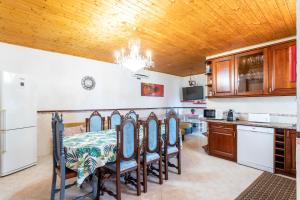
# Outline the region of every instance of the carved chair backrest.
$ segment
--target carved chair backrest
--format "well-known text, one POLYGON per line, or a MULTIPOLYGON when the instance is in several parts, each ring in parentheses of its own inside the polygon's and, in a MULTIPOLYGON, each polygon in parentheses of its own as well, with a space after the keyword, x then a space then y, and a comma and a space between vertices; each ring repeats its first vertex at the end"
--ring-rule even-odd
POLYGON ((139 116, 134 110, 130 110, 125 116, 126 119, 130 119, 130 118, 135 120, 137 122, 139 120, 139 116))
POLYGON ((139 148, 139 141, 138 134, 139 128, 139 123, 137 123, 132 119, 124 119, 121 124, 117 126, 117 134, 118 158, 116 159, 125 160, 130 160, 136 158, 137 154, 138 156, 139 148))
POLYGON ((108 117, 108 128, 111 129, 116 129, 116 126, 121 124, 121 123, 123 119, 123 118, 119 111, 116 110, 112 112, 111 116, 108 117))
POLYGON ((57 113, 53 113, 52 116, 52 134, 53 140, 52 138, 53 144, 53 163, 55 167, 64 166, 65 164, 65 157, 64 152, 63 139, 64 127, 62 115, 58 116, 60 115, 57 113))
POLYGON ((180 122, 175 112, 172 111, 168 113, 168 117, 165 119, 165 123, 166 139, 166 144, 168 144, 168 146, 173 146, 178 145, 179 141, 179 124, 180 122))
POLYGON ((155 152, 159 152, 161 149, 161 143, 160 122, 155 114, 156 113, 151 112, 146 121, 144 124, 144 151, 147 152, 153 153, 155 152))
POLYGON ((104 130, 105 120, 105 118, 101 116, 99 112, 98 111, 94 111, 90 116, 89 118, 86 118, 86 129, 87 131, 96 132, 103 130, 104 130))

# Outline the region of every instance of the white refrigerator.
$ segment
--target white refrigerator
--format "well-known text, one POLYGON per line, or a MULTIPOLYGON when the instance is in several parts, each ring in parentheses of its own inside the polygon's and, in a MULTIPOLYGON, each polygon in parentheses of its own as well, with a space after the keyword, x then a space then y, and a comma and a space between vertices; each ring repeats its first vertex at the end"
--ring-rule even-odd
POLYGON ((32 84, 26 75, 10 73, 11 72, 0 71, 0 176, 5 176, 34 165, 37 163, 37 140, 36 125, 37 121, 36 104, 34 92, 32 89, 32 84))

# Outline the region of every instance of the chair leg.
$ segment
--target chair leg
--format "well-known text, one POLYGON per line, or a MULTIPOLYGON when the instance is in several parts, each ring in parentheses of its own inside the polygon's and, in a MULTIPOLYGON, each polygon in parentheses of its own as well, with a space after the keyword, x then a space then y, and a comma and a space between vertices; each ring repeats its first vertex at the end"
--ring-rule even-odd
POLYGON ((97 171, 98 179, 97 188, 97 192, 96 199, 100 200, 100 195, 101 189, 100 191, 101 187, 101 171, 99 168, 97 171))
POLYGON ((117 195, 116 193, 117 198, 115 199, 120 200, 121 200, 121 189, 120 176, 120 172, 117 168, 116 177, 116 191, 117 195))
MULTIPOLYGON (((177 155, 177 164, 178 170, 178 174, 181 174, 181 151, 179 151, 177 155)), ((180 148, 180 147, 179 146, 179 148, 180 148)))
POLYGON ((162 166, 162 158, 160 158, 159 163, 159 184, 163 184, 163 179, 162 166))
POLYGON ((140 165, 138 164, 136 172, 137 186, 137 195, 140 196, 141 195, 141 191, 140 176, 140 165))
POLYGON ((144 186, 143 190, 144 188, 144 193, 148 192, 147 191, 147 173, 148 169, 147 171, 148 167, 147 169, 147 164, 145 161, 143 164, 143 185, 144 183, 143 188, 144 186))
POLYGON ((96 173, 94 172, 92 176, 92 181, 91 179, 92 183, 92 195, 93 199, 96 199, 97 197, 97 191, 98 193, 97 186, 96 173))
POLYGON ((57 176, 56 173, 55 168, 53 171, 52 181, 51 194, 51 200, 54 200, 55 198, 56 183, 57 176))
POLYGON ((165 169, 165 180, 168 180, 168 155, 165 155, 165 161, 164 165, 165 169))
POLYGON ((63 173, 61 177, 60 193, 60 200, 65 200, 65 177, 63 173))

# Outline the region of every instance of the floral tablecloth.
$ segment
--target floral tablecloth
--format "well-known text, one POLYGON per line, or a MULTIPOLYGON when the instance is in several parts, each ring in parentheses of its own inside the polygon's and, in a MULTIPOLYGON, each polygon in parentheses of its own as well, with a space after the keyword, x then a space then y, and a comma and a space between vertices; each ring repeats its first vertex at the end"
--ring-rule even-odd
MULTIPOLYGON (((116 161, 117 143, 117 135, 115 129, 110 129, 97 132, 91 132, 70 136, 64 137, 64 142, 66 162, 66 167, 71 169, 77 171, 77 185, 81 185, 86 177, 87 177, 94 172, 96 168, 103 166, 107 163, 116 161)), ((162 142, 164 139, 165 131, 165 127, 161 125, 161 130, 162 142)), ((140 146, 143 138, 143 128, 140 128, 140 146)), ((181 143, 181 136, 180 141, 181 143)))

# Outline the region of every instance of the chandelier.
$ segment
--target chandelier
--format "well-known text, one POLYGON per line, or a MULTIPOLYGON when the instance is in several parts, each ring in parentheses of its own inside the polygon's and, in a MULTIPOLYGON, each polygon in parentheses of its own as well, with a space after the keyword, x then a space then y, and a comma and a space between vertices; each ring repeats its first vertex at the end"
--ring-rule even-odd
POLYGON ((145 56, 140 54, 140 40, 136 39, 133 39, 128 41, 128 52, 127 56, 124 48, 120 49, 122 50, 115 51, 114 55, 115 57, 115 63, 122 67, 123 68, 129 69, 130 71, 135 72, 141 69, 146 69, 144 70, 150 69, 154 67, 154 63, 152 60, 152 54, 150 50, 146 50, 145 55, 145 56))

